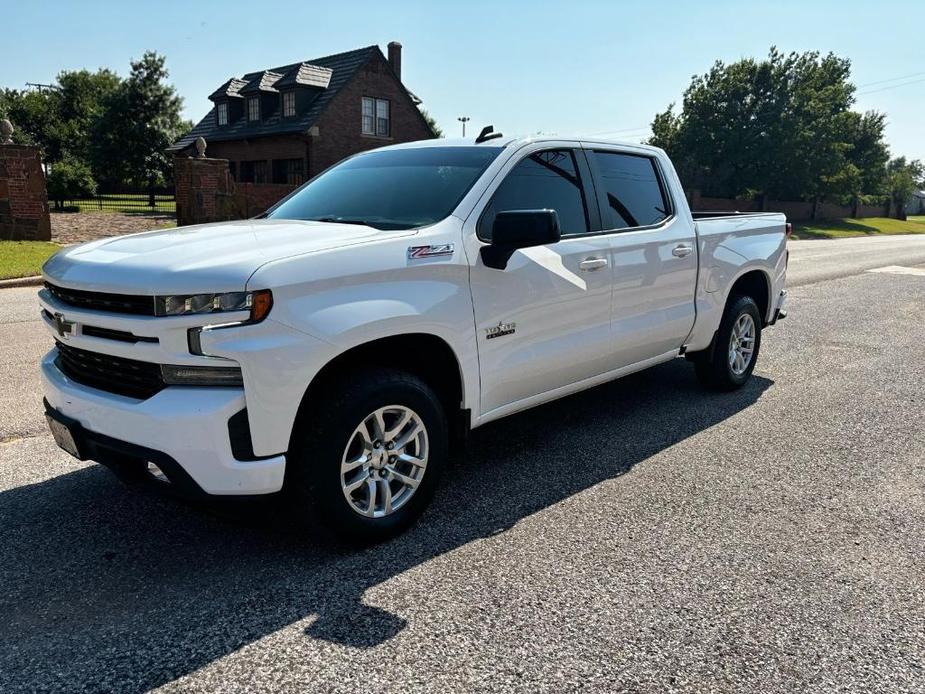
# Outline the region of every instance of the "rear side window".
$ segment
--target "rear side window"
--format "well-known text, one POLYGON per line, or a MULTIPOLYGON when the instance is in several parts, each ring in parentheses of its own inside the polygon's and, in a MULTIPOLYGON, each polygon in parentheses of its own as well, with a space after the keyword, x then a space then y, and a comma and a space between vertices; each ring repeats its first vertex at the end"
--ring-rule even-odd
POLYGON ((490 240, 494 218, 500 211, 552 209, 557 212, 563 236, 587 233, 590 227, 584 200, 583 188, 572 150, 547 150, 532 154, 521 161, 512 169, 496 191, 481 218, 479 226, 479 236, 484 240, 490 240))
POLYGON ((649 157, 602 151, 593 151, 592 156, 600 176, 606 201, 603 211, 605 229, 620 229, 658 224, 670 216, 670 208, 654 160, 649 157))

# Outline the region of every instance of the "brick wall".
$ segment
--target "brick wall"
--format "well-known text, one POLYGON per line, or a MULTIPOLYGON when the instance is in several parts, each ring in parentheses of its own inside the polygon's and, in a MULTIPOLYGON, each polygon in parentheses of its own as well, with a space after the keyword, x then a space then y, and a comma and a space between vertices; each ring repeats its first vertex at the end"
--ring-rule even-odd
POLYGON ((293 190, 295 186, 276 184, 252 184, 236 183, 230 175, 228 159, 177 157, 175 161, 174 171, 176 190, 177 222, 179 226, 251 218, 263 212, 293 190))
POLYGON ((51 235, 45 178, 38 149, 30 146, 12 145, 0 145, 0 240, 49 240, 51 235))
POLYGON ((310 174, 314 175, 351 154, 386 145, 434 138, 419 110, 411 100, 401 82, 396 79, 388 64, 380 55, 376 55, 342 88, 321 115, 318 121, 319 136, 312 139, 310 153, 310 174), (361 100, 363 96, 383 98, 390 100, 391 135, 387 137, 363 135, 361 131, 361 100))
MULTIPOLYGON (((272 136, 245 140, 208 142, 207 154, 211 157, 229 160, 233 162, 260 160, 271 162, 275 160, 288 159, 302 159, 304 170, 308 171, 309 149, 309 136, 300 134, 272 136)), ((268 175, 272 176, 272 163, 268 163, 268 175)))

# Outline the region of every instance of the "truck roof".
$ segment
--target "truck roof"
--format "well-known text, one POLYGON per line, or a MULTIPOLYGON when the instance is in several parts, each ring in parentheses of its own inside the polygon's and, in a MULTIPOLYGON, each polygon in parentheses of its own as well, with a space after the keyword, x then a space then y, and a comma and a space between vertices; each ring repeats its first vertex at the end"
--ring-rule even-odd
POLYGON ((539 135, 512 137, 499 137, 476 144, 474 137, 458 138, 441 138, 415 141, 387 146, 380 149, 402 149, 409 148, 477 146, 482 147, 500 147, 504 148, 514 146, 518 147, 525 144, 545 141, 585 143, 613 144, 647 150, 654 152, 662 152, 660 148, 628 141, 596 136, 543 134, 539 135))

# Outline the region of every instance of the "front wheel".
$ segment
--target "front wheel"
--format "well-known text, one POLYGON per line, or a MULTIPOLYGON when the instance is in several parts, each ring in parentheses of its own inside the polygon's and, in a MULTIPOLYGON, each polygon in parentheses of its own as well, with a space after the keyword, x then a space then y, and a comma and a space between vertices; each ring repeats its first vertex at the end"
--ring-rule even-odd
POLYGON ((297 426, 290 449, 291 489, 295 497, 296 513, 308 516, 335 535, 348 540, 365 543, 382 541, 401 532, 417 519, 432 499, 447 458, 447 428, 445 416, 438 397, 428 385, 411 374, 389 369, 375 369, 357 373, 326 394, 325 401, 309 407, 297 426))
POLYGON ((731 299, 726 308, 712 348, 694 356, 693 360, 698 378, 707 387, 717 390, 734 390, 745 384, 753 372, 760 348, 761 336, 761 317, 757 304, 750 296, 738 296, 731 299))

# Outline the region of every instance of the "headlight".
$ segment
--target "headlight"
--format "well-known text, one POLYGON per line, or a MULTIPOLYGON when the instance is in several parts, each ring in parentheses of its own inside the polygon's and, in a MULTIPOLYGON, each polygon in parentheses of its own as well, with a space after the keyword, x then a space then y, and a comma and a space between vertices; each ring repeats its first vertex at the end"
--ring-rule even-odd
POLYGON ((244 384, 240 367, 185 366, 171 365, 161 365, 161 372, 164 383, 171 385, 218 386, 235 386, 240 387, 244 384))
POLYGON ((168 316, 246 311, 250 312, 249 322, 256 322, 262 320, 269 312, 272 306, 272 295, 269 289, 249 292, 211 293, 206 294, 162 296, 156 297, 156 315, 163 316, 168 316))

